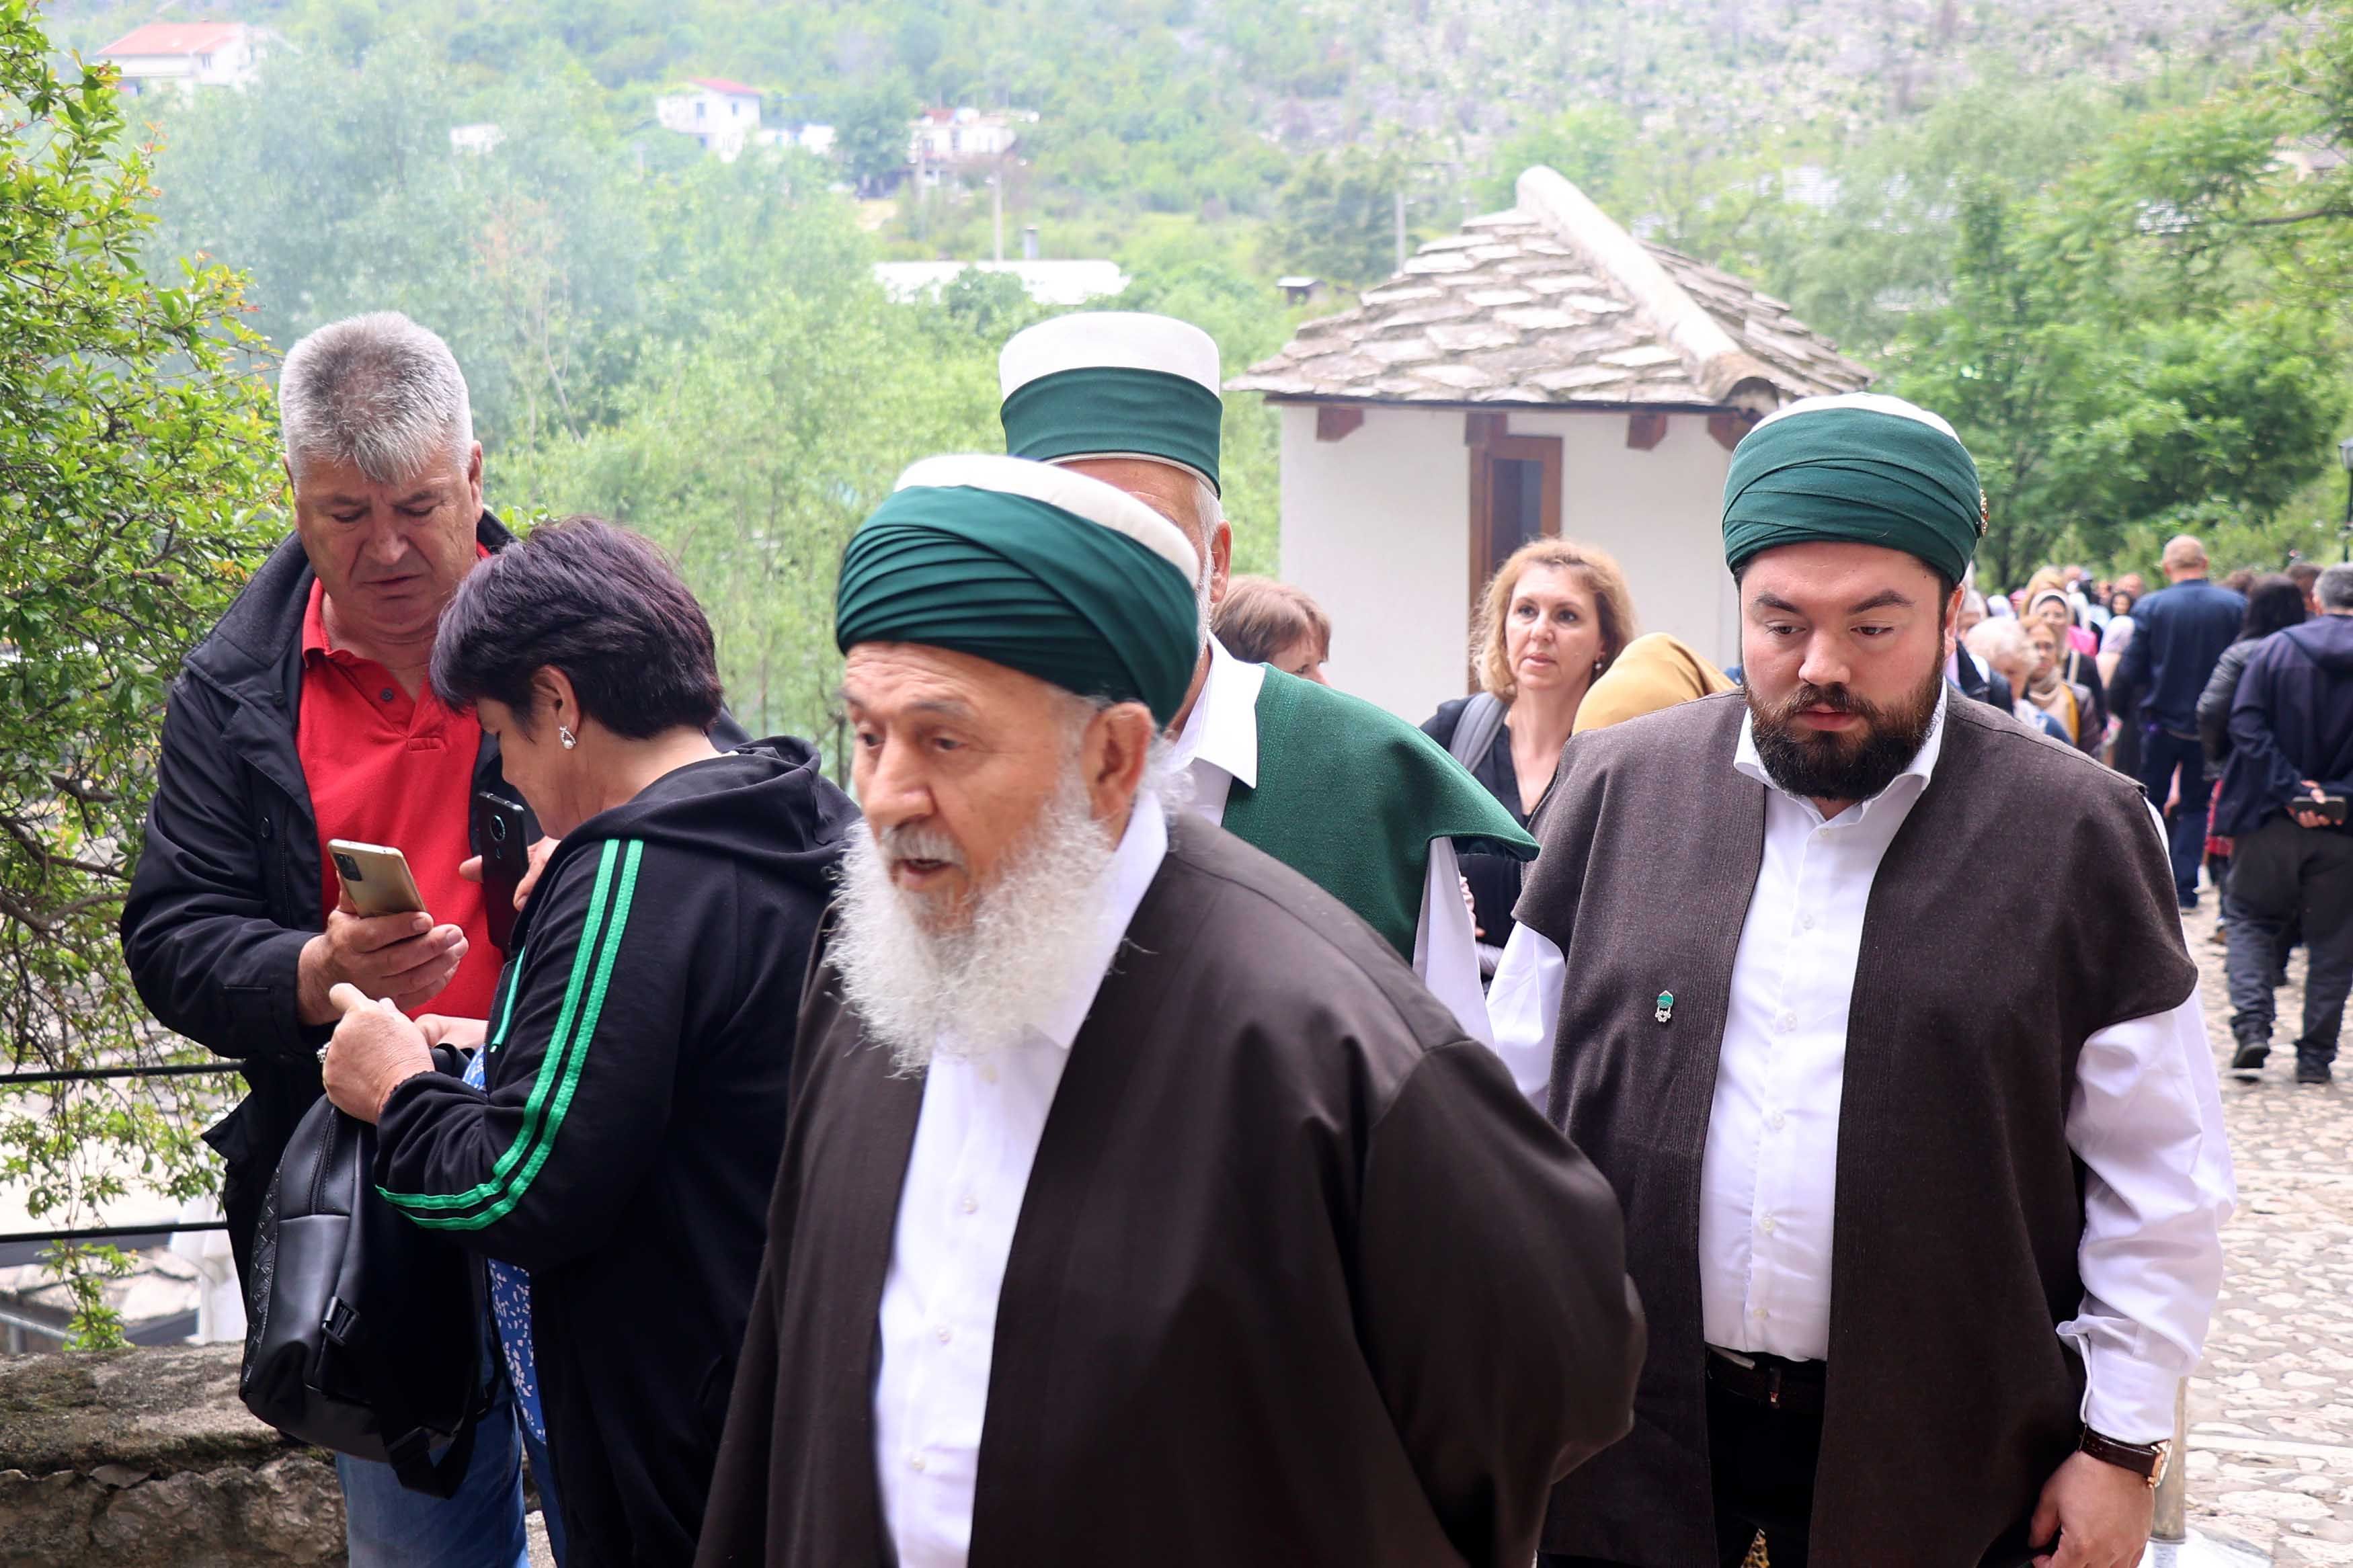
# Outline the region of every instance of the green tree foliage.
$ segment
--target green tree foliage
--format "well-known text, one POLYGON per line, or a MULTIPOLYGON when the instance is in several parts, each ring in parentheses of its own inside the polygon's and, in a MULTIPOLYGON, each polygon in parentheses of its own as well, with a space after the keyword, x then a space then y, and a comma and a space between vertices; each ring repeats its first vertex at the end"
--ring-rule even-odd
POLYGON ((1640 130, 1622 110, 1603 102, 1578 106, 1531 123, 1499 141, 1490 159, 1488 173, 1476 188, 1476 200, 1482 211, 1504 211, 1514 205, 1516 176, 1530 166, 1546 165, 1565 176, 1606 210, 1619 209, 1629 194, 1620 183, 1632 169, 1640 130))
POLYGON ((555 510, 594 510, 643 531, 673 553, 712 619, 731 704, 755 733, 791 732, 817 738, 844 767, 833 697, 840 665, 831 640, 832 590, 848 534, 886 495, 904 465, 934 452, 1002 450, 996 417, 995 331, 976 337, 974 318, 957 307, 890 305, 865 279, 799 274, 743 310, 719 316, 691 340, 656 352, 613 426, 515 455, 501 468, 505 485, 555 510))
POLYGON ((910 94, 886 89, 863 93, 845 104, 835 123, 836 134, 835 154, 843 173, 863 195, 881 190, 906 167, 909 143, 909 124, 914 107, 910 94))
POLYGON ((1991 524, 1979 558, 1989 582, 2010 587, 2062 550, 2099 559, 2146 555, 2169 531, 2223 520, 2265 524, 2329 460, 2331 441, 2349 403, 2344 374, 2331 365, 2334 335, 2321 318, 2256 300, 2193 310, 2153 311, 2101 285, 2112 271, 2085 275, 2084 250, 2070 243, 2082 216, 2074 205, 2015 205, 1981 190, 1966 202, 1964 245, 1952 303, 1926 316, 1897 348, 1896 389, 1950 417, 1978 458, 1991 503, 1991 524))
POLYGON ((1404 154, 1393 149, 1369 150, 1343 148, 1303 161, 1282 189, 1264 237, 1264 251, 1270 262, 1284 271, 1306 274, 1343 287, 1361 287, 1389 276, 1397 265, 1398 199, 1402 195, 1409 202, 1405 239, 1408 254, 1425 228, 1413 208, 1428 184, 1404 154))
MULTIPOLYGON (((95 70, 54 68, 26 0, 0 0, 0 1031, 12 1068, 54 1070, 160 1061, 173 1052, 151 1029, 120 962, 113 926, 136 847, 166 685, 191 641, 212 625, 272 540, 266 391, 248 366, 259 343, 244 328, 238 281, 218 268, 194 268, 171 287, 149 282, 138 266, 150 193, 145 155, 123 143, 116 97, 95 70)), ((186 1079, 135 1087, 124 1080, 8 1091, 0 1100, 0 1175, 28 1191, 32 1214, 73 1225, 134 1179, 182 1196, 209 1183, 187 1112, 205 1096, 186 1079)), ((83 1343, 106 1343, 117 1331, 100 1294, 108 1255, 65 1249, 83 1343)))

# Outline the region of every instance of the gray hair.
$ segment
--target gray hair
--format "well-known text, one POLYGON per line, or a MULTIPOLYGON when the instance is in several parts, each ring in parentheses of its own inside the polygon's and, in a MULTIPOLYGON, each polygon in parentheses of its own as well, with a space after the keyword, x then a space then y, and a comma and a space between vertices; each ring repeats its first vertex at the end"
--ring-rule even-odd
POLYGON ((2014 619, 1989 618, 1971 629, 1963 640, 1968 651, 1989 664, 1997 666, 2020 658, 2031 658, 2033 655, 2029 636, 2014 619))
POLYGON ((2327 566, 2320 573, 2316 588, 2316 598, 2324 610, 2353 609, 2353 564, 2339 563, 2327 566))
POLYGON ((319 459, 351 466, 375 483, 391 484, 411 479, 446 462, 463 468, 470 458, 473 438, 468 388, 454 356, 442 338, 398 312, 385 311, 353 317, 321 327, 297 342, 286 355, 278 382, 281 436, 290 467, 298 478, 307 463, 319 459))

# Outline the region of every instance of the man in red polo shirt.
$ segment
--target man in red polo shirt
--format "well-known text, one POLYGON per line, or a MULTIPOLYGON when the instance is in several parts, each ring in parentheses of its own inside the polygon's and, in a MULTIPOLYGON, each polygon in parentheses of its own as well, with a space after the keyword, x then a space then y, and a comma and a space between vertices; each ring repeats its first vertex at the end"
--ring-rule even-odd
MULTIPOLYGON (((489 943, 483 889, 458 873, 471 856, 467 803, 482 736, 472 712, 452 712, 434 695, 420 668, 405 668, 365 650, 387 646, 364 616, 341 608, 332 616, 345 635, 332 632, 327 580, 320 575, 312 581, 304 617, 297 748, 317 821, 322 866, 322 917, 328 928, 308 944, 299 967, 304 1023, 332 1023, 338 1015, 322 999, 339 973, 375 963, 375 984, 361 986, 413 1013, 427 1005, 445 1016, 486 1017, 502 956, 489 943), (351 912, 325 846, 333 837, 401 847, 435 925, 424 916, 364 918, 351 912)), ((360 560, 343 564, 346 583, 354 583, 373 545, 351 531, 360 560)), ((330 487, 325 513, 357 498, 330 487)), ((386 539, 403 541, 399 561, 424 557, 396 531, 386 539)), ((322 531, 331 550, 345 534, 332 524, 322 531)), ((364 603, 367 587, 355 584, 346 596, 364 603)), ((469 539, 470 561, 490 552, 469 539)), ((479 497, 479 459, 472 466, 474 494, 479 497)))
MULTIPOLYGON (((296 532, 274 552, 187 663, 169 703, 146 838, 121 922, 126 958, 143 999, 164 1026, 241 1063, 250 1092, 206 1138, 226 1162, 222 1200, 241 1278, 248 1278, 260 1203, 289 1135, 322 1089, 317 1056, 338 1014, 327 993, 343 982, 410 1012, 485 1016, 502 957, 489 940, 482 889, 459 874, 469 857, 470 799, 480 789, 512 796, 472 715, 452 713, 430 691, 426 679, 439 612, 473 563, 512 540, 482 505, 482 463, 464 380, 446 343, 406 318, 387 312, 332 323, 296 344, 284 360, 278 390, 296 532), (430 913, 361 917, 343 903, 325 843, 340 837, 402 849, 430 913)), ((403 1490, 387 1466, 340 1458, 353 1568, 521 1568, 524 1555, 516 1422, 504 1402, 479 1427, 470 1470, 449 1500, 403 1490)))

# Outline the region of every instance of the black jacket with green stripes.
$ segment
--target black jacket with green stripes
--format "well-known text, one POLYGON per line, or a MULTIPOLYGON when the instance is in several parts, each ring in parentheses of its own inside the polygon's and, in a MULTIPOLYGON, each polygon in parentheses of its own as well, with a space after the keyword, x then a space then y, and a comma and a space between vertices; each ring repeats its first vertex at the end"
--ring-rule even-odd
POLYGON ((665 775, 628 804, 595 816, 565 837, 517 927, 517 955, 501 977, 480 1091, 442 1073, 410 1079, 391 1094, 380 1121, 376 1179, 387 1198, 417 1222, 531 1273, 533 1351, 572 1567, 691 1562, 765 1239, 765 1208, 784 1139, 795 1020, 810 947, 855 806, 824 777, 808 745, 771 739, 665 775))

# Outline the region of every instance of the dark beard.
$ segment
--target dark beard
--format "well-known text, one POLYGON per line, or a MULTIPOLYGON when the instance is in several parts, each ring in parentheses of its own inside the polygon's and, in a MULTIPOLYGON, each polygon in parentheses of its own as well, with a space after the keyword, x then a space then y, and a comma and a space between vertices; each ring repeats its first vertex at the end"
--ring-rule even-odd
POLYGON ((1930 676, 1906 702, 1882 707, 1856 697, 1843 686, 1826 688, 1803 683, 1780 703, 1767 707, 1751 688, 1747 693, 1755 742, 1761 762, 1774 783, 1788 794, 1818 800, 1861 801, 1877 796, 1911 762, 1927 738, 1944 682, 1942 668, 1932 668, 1930 676), (1864 721, 1860 734, 1800 730, 1795 720, 1801 710, 1817 707, 1854 714, 1864 721))

